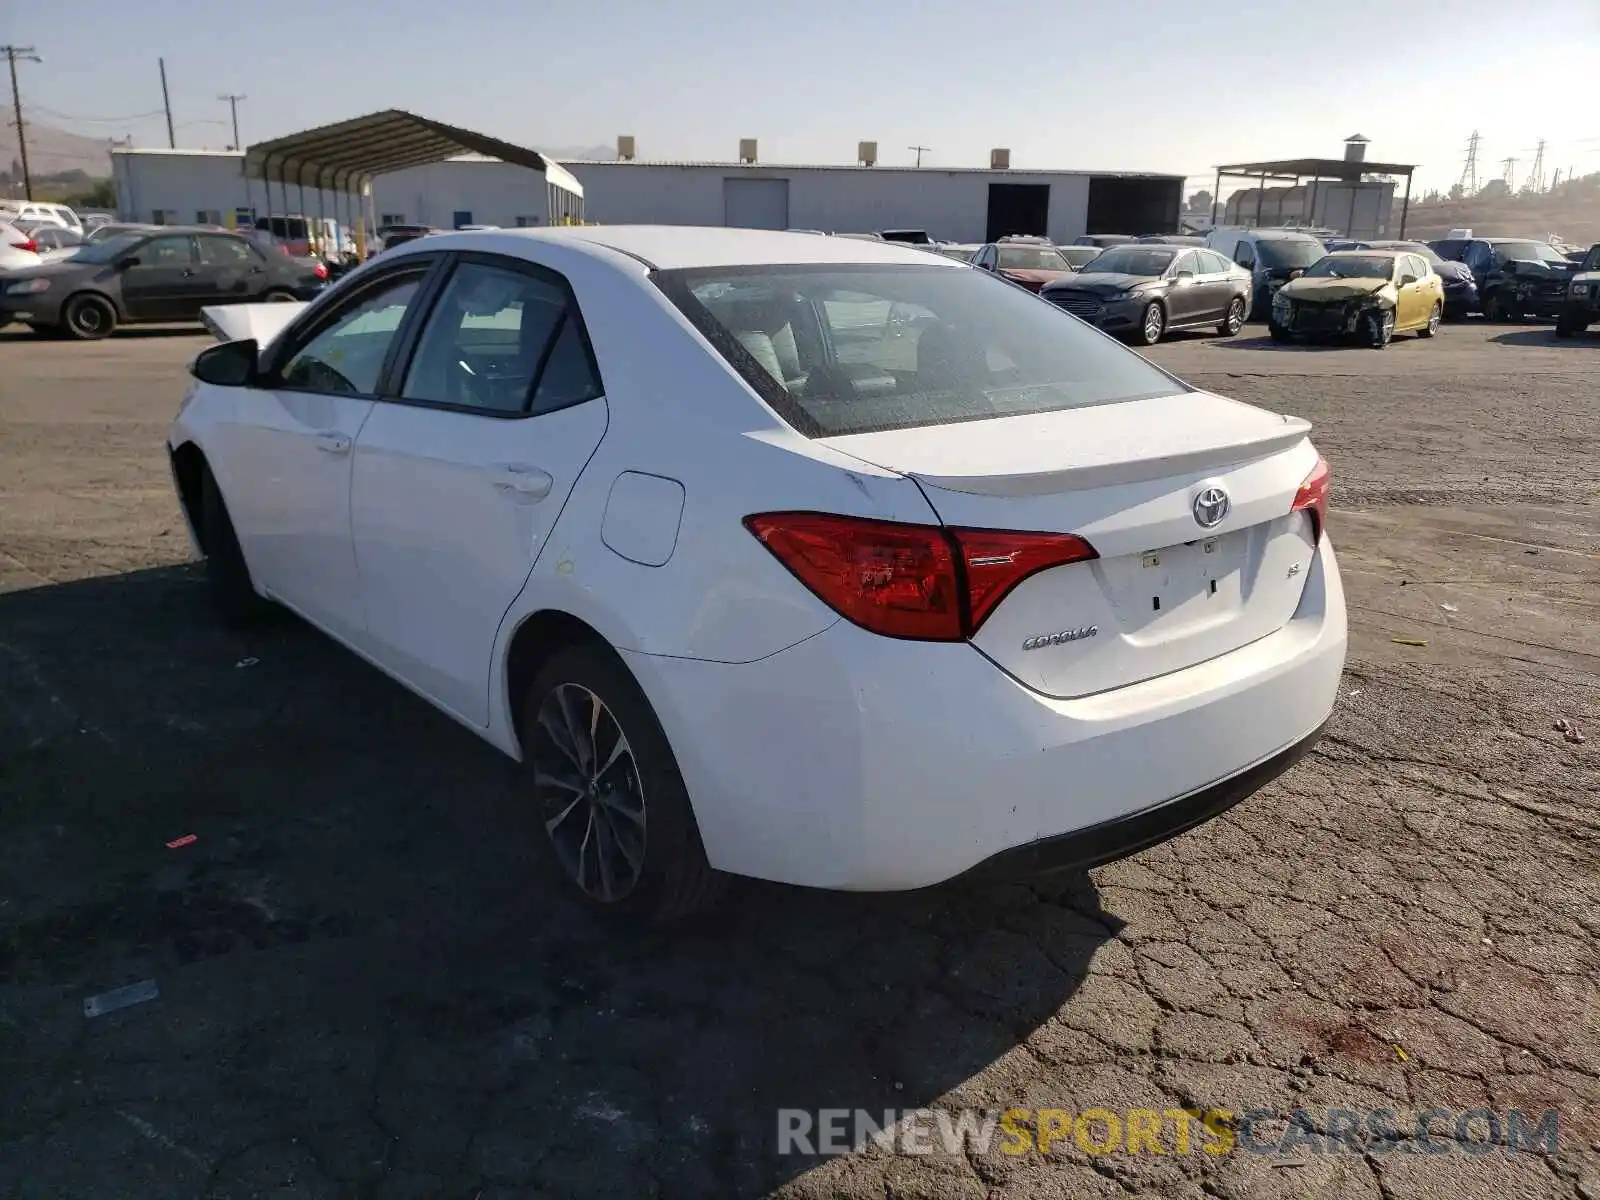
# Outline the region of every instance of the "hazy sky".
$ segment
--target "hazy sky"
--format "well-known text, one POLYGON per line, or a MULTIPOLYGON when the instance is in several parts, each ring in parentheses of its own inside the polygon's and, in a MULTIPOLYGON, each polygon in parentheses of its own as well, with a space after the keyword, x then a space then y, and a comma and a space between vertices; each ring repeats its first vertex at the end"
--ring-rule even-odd
POLYGON ((165 145, 157 60, 165 57, 180 146, 223 146, 230 138, 222 92, 242 92, 241 131, 246 143, 388 107, 404 108, 535 147, 611 144, 620 132, 637 136, 640 158, 733 159, 740 136, 757 136, 764 161, 851 162, 859 139, 876 139, 882 163, 911 162, 913 144, 929 146, 924 165, 986 165, 989 147, 1009 146, 1015 167, 1147 170, 1188 174, 1199 187, 1217 162, 1341 153, 1345 135, 1366 134, 1371 159, 1420 163, 1418 190, 1458 179, 1469 133, 1481 131, 1480 182, 1514 154, 1519 182, 1546 138, 1545 170, 1600 171, 1600 0, 1343 0, 1317 5, 1264 0, 1076 4, 1018 0, 1006 6, 937 0, 677 0, 676 4, 626 0, 496 0, 246 4, 75 0, 70 21, 45 16, 47 7, 0 0, 0 42, 34 44, 45 62, 19 67, 29 119, 146 146, 165 145))

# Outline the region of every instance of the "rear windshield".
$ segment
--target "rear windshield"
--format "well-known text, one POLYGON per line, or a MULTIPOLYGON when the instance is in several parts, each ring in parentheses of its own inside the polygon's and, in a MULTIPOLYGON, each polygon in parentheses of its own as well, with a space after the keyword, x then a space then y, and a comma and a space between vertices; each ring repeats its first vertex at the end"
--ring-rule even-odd
POLYGON ((664 270, 653 275, 658 286, 780 416, 806 436, 825 437, 1051 411, 1181 393, 1184 387, 1131 351, 1036 296, 989 273, 938 266, 846 265, 664 270))
POLYGON ((1264 266, 1271 268, 1307 268, 1325 256, 1326 250, 1321 242, 1310 238, 1264 238, 1257 241, 1257 252, 1259 260, 1264 266))
POLYGON ((1059 247, 1058 251, 1067 261, 1071 265, 1075 267, 1082 267, 1096 258, 1102 250, 1096 246, 1075 246, 1059 247))

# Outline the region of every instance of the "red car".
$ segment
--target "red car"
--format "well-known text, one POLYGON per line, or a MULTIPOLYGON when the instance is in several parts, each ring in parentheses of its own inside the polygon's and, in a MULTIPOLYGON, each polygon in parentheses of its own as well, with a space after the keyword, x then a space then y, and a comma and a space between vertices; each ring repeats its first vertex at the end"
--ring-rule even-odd
POLYGON ((1044 285, 1073 275, 1074 268, 1056 247, 1047 243, 1002 241, 984 245, 972 259, 973 266, 994 272, 1034 292, 1039 292, 1044 285))

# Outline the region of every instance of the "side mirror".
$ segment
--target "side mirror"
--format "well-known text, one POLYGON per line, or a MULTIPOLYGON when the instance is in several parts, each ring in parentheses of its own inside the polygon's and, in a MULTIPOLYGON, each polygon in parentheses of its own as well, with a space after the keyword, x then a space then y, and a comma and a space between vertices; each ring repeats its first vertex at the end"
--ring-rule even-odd
POLYGON ((1194 272, 1187 270, 1176 271, 1175 280, 1180 283, 1192 282, 1195 277, 1194 272))
POLYGON ((141 260, 138 256, 126 256, 116 261, 115 266, 117 270, 126 270, 139 265, 141 260))
POLYGON ((252 383, 257 375, 259 348, 256 339, 245 339, 211 346, 200 353, 190 364, 190 373, 201 382, 221 387, 240 387, 252 383))

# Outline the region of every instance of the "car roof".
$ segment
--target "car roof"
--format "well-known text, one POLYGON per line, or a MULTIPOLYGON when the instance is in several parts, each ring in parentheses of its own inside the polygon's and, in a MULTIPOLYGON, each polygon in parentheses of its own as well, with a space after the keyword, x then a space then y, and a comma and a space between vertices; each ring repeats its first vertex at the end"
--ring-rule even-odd
MULTIPOLYGON (((719 227, 620 225, 507 230, 468 233, 460 236, 500 243, 510 252, 519 241, 553 241, 613 249, 659 269, 802 264, 931 265, 939 269, 959 269, 957 263, 913 246, 844 236, 820 238, 810 234, 719 227)), ((443 234, 441 240, 457 235, 443 234)))
POLYGON ((1353 257, 1380 257, 1393 258, 1403 254, 1415 254, 1415 251, 1380 247, 1373 247, 1368 249, 1357 248, 1334 251, 1330 252, 1328 256, 1338 258, 1353 257))

